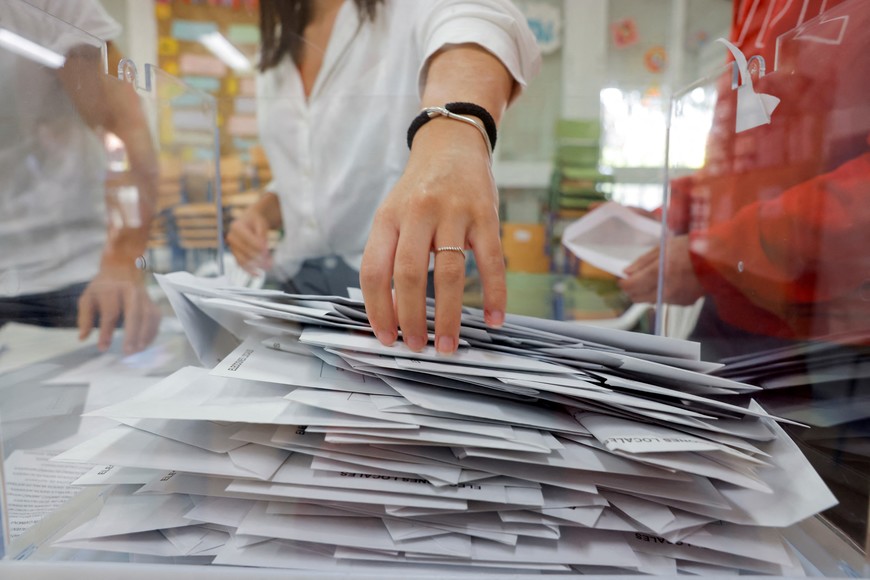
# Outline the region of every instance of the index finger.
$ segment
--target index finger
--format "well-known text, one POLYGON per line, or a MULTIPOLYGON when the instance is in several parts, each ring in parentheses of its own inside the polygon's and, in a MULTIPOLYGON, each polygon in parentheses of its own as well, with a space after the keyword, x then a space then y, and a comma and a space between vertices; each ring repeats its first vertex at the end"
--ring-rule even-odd
POLYGON ((632 263, 624 269, 624 273, 629 276, 645 268, 647 268, 653 263, 658 263, 659 249, 657 245, 639 257, 632 263))
POLYGON ((381 220, 376 219, 364 251, 360 274, 360 285, 369 322, 379 341, 385 345, 392 345, 397 339, 397 321, 393 301, 391 284, 398 234, 396 230, 383 224, 381 220))
POLYGON ((101 292, 94 298, 97 302, 97 310, 99 314, 99 327, 98 348, 102 351, 107 350, 111 343, 112 336, 120 315, 120 306, 117 294, 114 290, 111 291, 101 292))
POLYGON ((143 305, 138 298, 137 289, 134 285, 129 285, 124 289, 122 300, 123 300, 124 334, 123 349, 126 354, 131 354, 142 349, 143 313, 143 305))
POLYGON ((93 298, 87 289, 78 300, 78 309, 77 324, 79 331, 79 340, 84 340, 89 336, 94 326, 94 311, 93 298))

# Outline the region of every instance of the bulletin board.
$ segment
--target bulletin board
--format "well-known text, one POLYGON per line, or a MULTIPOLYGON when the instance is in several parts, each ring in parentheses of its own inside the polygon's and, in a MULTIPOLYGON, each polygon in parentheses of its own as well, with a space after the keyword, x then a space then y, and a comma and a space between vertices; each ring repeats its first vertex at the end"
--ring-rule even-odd
MULTIPOLYGON (((251 148, 257 145, 255 82, 255 59, 259 47, 258 0, 158 0, 155 5, 158 28, 158 64, 161 69, 192 86, 215 96, 218 104, 218 124, 220 135, 221 156, 227 158, 236 157, 247 162, 251 148), (245 55, 252 65, 248 71, 234 70, 209 50, 201 41, 203 36, 217 31, 245 55)), ((174 125, 176 131, 185 129, 184 107, 179 107, 174 125)), ((185 135, 174 135, 175 140, 184 139, 185 135)), ((190 127, 192 139, 197 127, 190 127)), ((191 122, 196 119, 196 115, 190 115, 191 122)))

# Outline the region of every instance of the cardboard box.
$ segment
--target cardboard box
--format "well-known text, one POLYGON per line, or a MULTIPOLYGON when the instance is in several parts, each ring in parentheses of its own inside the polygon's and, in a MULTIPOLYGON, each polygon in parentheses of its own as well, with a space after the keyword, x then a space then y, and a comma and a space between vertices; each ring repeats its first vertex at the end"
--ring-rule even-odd
POLYGON ((502 242, 506 263, 507 270, 511 272, 546 273, 550 271, 550 259, 548 253, 549 244, 545 225, 534 223, 509 223, 502 223, 502 242))

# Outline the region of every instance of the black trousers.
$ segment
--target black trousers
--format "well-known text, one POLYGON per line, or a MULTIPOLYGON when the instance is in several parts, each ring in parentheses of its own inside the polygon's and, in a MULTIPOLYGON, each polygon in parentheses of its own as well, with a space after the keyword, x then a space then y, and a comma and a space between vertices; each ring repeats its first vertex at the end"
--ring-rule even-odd
POLYGON ((87 286, 87 282, 69 286, 60 290, 45 293, 8 297, 0 297, 0 327, 9 322, 16 322, 47 327, 77 327, 78 301, 87 286))
MULTIPOLYGON (((307 260, 303 264, 301 270, 290 280, 282 282, 282 290, 292 294, 303 294, 329 296, 348 296, 347 288, 360 288, 359 272, 339 257, 327 257, 307 260)), ((427 296, 434 299, 434 281, 433 274, 431 270, 428 275, 427 296)))

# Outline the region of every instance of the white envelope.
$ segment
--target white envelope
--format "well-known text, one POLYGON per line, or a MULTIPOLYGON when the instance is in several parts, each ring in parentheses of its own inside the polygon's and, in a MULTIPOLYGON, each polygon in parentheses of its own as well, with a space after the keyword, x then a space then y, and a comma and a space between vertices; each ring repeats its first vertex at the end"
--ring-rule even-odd
MULTIPOLYGON (((772 466, 758 468, 758 477, 771 488, 772 493, 766 493, 727 484, 717 484, 717 489, 727 504, 725 508, 708 505, 688 505, 679 498, 668 499, 665 503, 661 498, 649 497, 648 499, 715 519, 737 524, 784 528, 822 511, 836 504, 836 499, 806 459, 801 451, 774 421, 764 420, 776 438, 764 448, 771 456, 772 466), (802 485, 792 485, 796 481, 800 481, 802 485)), ((761 409, 754 401, 752 406, 761 409)))
POLYGON ((217 524, 233 528, 237 528, 245 516, 254 506, 258 502, 251 500, 232 498, 210 497, 203 497, 194 507, 184 514, 184 518, 193 521, 217 524))
POLYGON ((519 562, 551 564, 570 564, 600 566, 617 566, 636 569, 639 564, 632 550, 624 539, 615 534, 574 527, 566 527, 558 541, 521 537, 514 548, 491 542, 472 541, 472 559, 484 562, 519 562))
POLYGON ((380 518, 345 518, 305 516, 271 515, 266 513, 265 508, 255 508, 248 515, 238 529, 238 533, 301 541, 379 550, 411 551, 436 555, 449 555, 460 558, 469 558, 471 551, 471 540, 466 536, 452 534, 431 538, 424 538, 397 543, 392 538, 380 518))
POLYGON ((672 511, 665 506, 625 494, 605 490, 602 494, 612 507, 618 509, 622 514, 641 525, 645 529, 657 533, 661 533, 675 522, 676 518, 672 511))
POLYGON ((473 417, 481 417, 510 424, 546 429, 552 431, 586 434, 587 430, 568 414, 556 410, 499 399, 484 395, 443 389, 387 376, 385 382, 402 396, 414 404, 429 410, 444 412, 473 417))
POLYGON ((426 427, 422 427, 418 430, 410 432, 391 432, 380 435, 361 435, 330 433, 326 434, 325 439, 328 443, 340 444, 401 445, 426 445, 451 447, 468 445, 496 449, 502 449, 529 452, 549 453, 551 450, 547 445, 542 434, 520 429, 515 430, 516 436, 514 440, 509 440, 455 432, 426 427))
MULTIPOLYGON (((240 495, 226 492, 226 488, 233 480, 226 478, 171 471, 157 477, 134 492, 138 495, 152 494, 156 495, 175 494, 185 494, 193 496, 200 496, 214 498, 240 498, 240 495)), ((266 501, 273 499, 269 497, 258 498, 247 495, 241 499, 253 500, 260 499, 266 501)))
POLYGON ((226 492, 233 494, 237 497, 245 497, 293 500, 315 501, 319 500, 345 502, 370 503, 381 505, 395 505, 452 510, 461 510, 467 508, 467 502, 461 499, 436 497, 365 490, 349 490, 308 485, 276 484, 269 482, 258 482, 254 480, 235 480, 226 487, 226 492))
POLYGON ((338 412, 289 400, 289 403, 282 414, 274 420, 273 425, 305 425, 307 431, 312 433, 323 432, 328 428, 367 428, 385 430, 399 430, 418 429, 419 425, 411 418, 407 418, 403 421, 387 420, 338 412))
POLYGON ((688 477, 672 471, 649 466, 584 444, 564 440, 564 447, 547 455, 473 448, 456 450, 455 454, 461 458, 469 457, 497 459, 505 462, 528 463, 575 470, 628 475, 661 479, 687 481, 688 477))
POLYGON ((228 541, 231 534, 225 531, 214 530, 204 526, 189 526, 183 527, 159 530, 181 553, 189 556, 202 555, 212 555, 228 541))
POLYGON ((785 546, 785 541, 780 531, 776 529, 720 523, 707 526, 702 530, 686 537, 684 542, 696 546, 716 551, 777 564, 787 567, 791 565, 792 561, 791 555, 785 546))
POLYGON ((656 536, 639 532, 623 534, 633 550, 680 560, 685 560, 702 563, 780 576, 786 575, 783 566, 763 561, 706 549, 683 542, 672 543, 656 536))
POLYGON ((218 279, 196 278, 188 273, 177 272, 165 275, 155 274, 155 278, 169 301, 190 343, 202 364, 209 368, 221 360, 238 345, 239 340, 194 304, 193 299, 200 295, 213 293, 216 286, 222 282, 218 279), (197 295, 185 296, 187 291, 195 291, 197 295))
POLYGON ((699 452, 708 459, 743 470, 749 468, 750 464, 765 465, 766 462, 720 443, 701 437, 696 437, 677 430, 649 423, 643 423, 600 414, 582 414, 577 417, 580 422, 592 432, 596 440, 610 451, 631 455, 638 454, 637 459, 642 459, 642 455, 649 453, 659 453, 699 452))
POLYGON ((403 343, 399 342, 391 346, 384 346, 375 337, 313 328, 306 328, 300 338, 301 342, 330 348, 353 350, 367 353, 387 355, 401 358, 447 362, 458 365, 462 364, 471 366, 510 369, 549 374, 571 374, 571 369, 536 360, 475 349, 462 349, 451 355, 438 355, 433 346, 428 345, 420 352, 411 351, 403 343))
POLYGON ((312 469, 327 471, 356 471, 364 473, 373 473, 378 470, 393 474, 410 475, 428 479, 434 486, 453 485, 460 483, 461 468, 443 465, 405 463, 377 458, 368 458, 361 455, 352 455, 346 454, 347 461, 339 461, 321 456, 313 456, 311 464, 312 469))
POLYGON ((204 420, 249 423, 272 423, 288 405, 283 398, 291 388, 276 384, 211 376, 206 369, 195 367, 184 367, 147 390, 136 398, 88 413, 87 416, 118 418, 204 420))
POLYGON ((286 385, 342 391, 386 395, 395 394, 392 390, 377 379, 354 372, 340 369, 327 364, 312 354, 304 355, 272 349, 264 346, 258 338, 248 338, 211 371, 211 375, 224 377, 276 383, 286 385))
POLYGON ((501 448, 548 452, 550 448, 541 441, 537 441, 524 436, 522 428, 512 428, 506 431, 504 426, 471 422, 428 415, 415 415, 381 412, 371 400, 370 395, 354 394, 306 389, 298 389, 287 395, 288 400, 334 412, 373 418, 385 421, 419 425, 420 429, 412 431, 408 430, 392 433, 384 432, 381 437, 404 437, 419 441, 440 441, 458 445, 476 445, 487 444, 501 448), (437 439, 424 439, 428 435, 437 439))
POLYGON ((93 519, 64 535, 60 541, 81 540, 123 535, 191 525, 191 521, 183 517, 194 505, 190 497, 185 495, 143 496, 116 493, 107 497, 98 515, 93 519))
POLYGON ((632 410, 653 411, 666 414, 670 414, 699 419, 705 418, 714 419, 713 417, 686 408, 614 392, 601 392, 549 384, 539 381, 508 379, 499 379, 509 384, 528 387, 550 392, 557 393, 574 398, 581 402, 586 400, 599 404, 603 404, 619 408, 626 407, 632 410))
MULTIPOLYGON (((561 321, 522 315, 507 314, 504 329, 515 328, 524 333, 539 331, 564 339, 568 337, 567 343, 579 341, 607 345, 614 349, 622 349, 628 352, 641 352, 696 360, 700 360, 700 343, 662 336, 575 323, 571 321, 561 321)), ((481 316, 483 311, 477 310, 481 316)))
MULTIPOLYGON (((540 513, 549 518, 554 518, 587 527, 593 527, 604 510, 604 506, 592 506, 588 507, 547 508, 541 508, 540 513)), ((559 523, 564 525, 564 521, 559 523)))
POLYGON ((149 482, 156 476, 162 474, 161 470, 146 469, 111 465, 100 465, 94 467, 72 483, 73 486, 93 486, 112 485, 135 484, 144 484, 149 482))
POLYGON ((242 446, 245 443, 230 439, 230 436, 239 430, 239 425, 235 423, 222 423, 211 421, 199 421, 160 419, 139 419, 121 418, 120 421, 130 427, 216 453, 224 453, 242 446))
MULTIPOLYGON (((349 471, 342 472, 318 471, 312 469, 312 457, 294 453, 269 480, 274 483, 316 486, 355 490, 368 490, 437 497, 443 497, 502 503, 508 501, 504 485, 483 484, 459 484, 455 486, 439 487, 433 486, 424 478, 413 478, 383 473, 373 475, 368 473, 349 471)), ((538 491, 539 500, 542 504, 543 500, 538 491)))
POLYGON ((484 578, 501 577, 515 570, 513 577, 524 578, 520 573, 527 570, 531 575, 537 575, 541 572, 569 572, 573 569, 566 565, 513 562, 496 562, 458 561, 430 555, 409 553, 392 556, 381 551, 365 550, 337 546, 335 553, 337 557, 350 559, 356 568, 368 574, 380 573, 380 577, 388 577, 396 574, 396 566, 401 566, 402 571, 408 574, 436 578, 463 578, 485 574, 484 578))
POLYGON ((441 481, 446 484, 463 483, 462 471, 453 466, 455 459, 449 451, 441 449, 447 457, 447 461, 414 461, 415 457, 371 446, 342 446, 326 443, 322 435, 306 432, 300 435, 289 429, 279 429, 273 438, 280 442, 276 444, 294 451, 329 460, 384 469, 391 471, 406 471, 441 481), (459 473, 459 480, 455 482, 457 470, 459 473))
POLYGON ((79 540, 62 538, 52 544, 58 548, 65 548, 81 550, 91 550, 163 557, 179 557, 185 555, 175 546, 159 531, 148 531, 138 533, 79 540))
POLYGON ((625 277, 624 269, 642 255, 659 245, 662 234, 662 222, 641 215, 624 205, 612 202, 608 202, 568 225, 565 229, 562 238, 562 244, 580 259, 619 277, 625 277))
POLYGON ((335 570, 343 566, 336 560, 331 553, 318 553, 293 543, 273 540, 247 545, 242 537, 236 536, 220 549, 212 563, 218 565, 254 567, 279 568, 315 570, 335 570))
POLYGON ((125 426, 118 426, 57 456, 54 460, 67 462, 109 464, 151 469, 171 469, 182 468, 188 472, 230 477, 268 479, 289 455, 287 451, 250 444, 231 450, 227 453, 215 453, 125 426))

